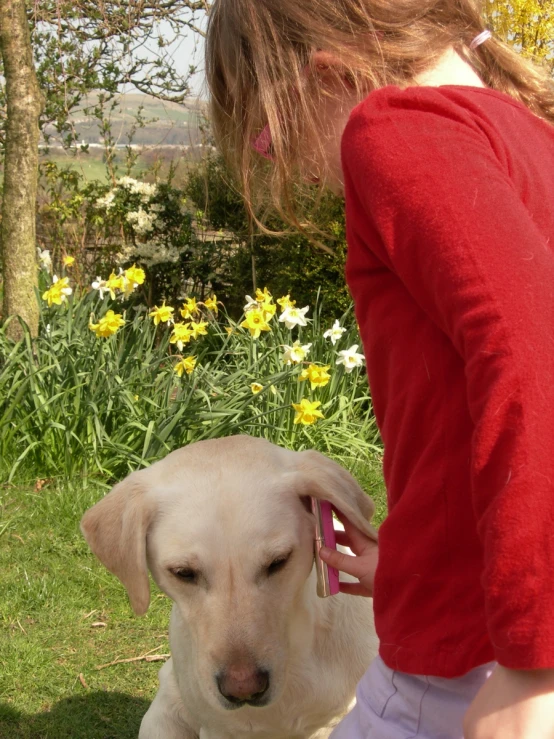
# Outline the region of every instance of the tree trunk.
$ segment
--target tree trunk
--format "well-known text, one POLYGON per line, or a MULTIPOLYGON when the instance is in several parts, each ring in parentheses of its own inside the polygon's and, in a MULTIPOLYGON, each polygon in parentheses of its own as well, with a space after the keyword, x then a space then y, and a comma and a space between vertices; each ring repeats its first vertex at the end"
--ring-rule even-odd
MULTIPOLYGON (((38 173, 39 116, 42 104, 42 97, 36 77, 24 0, 0 0, 0 48, 3 60, 6 85, 7 121, 5 145, 2 220, 0 227, 0 242, 2 253, 4 292, 3 305, 3 316, 17 315, 22 318, 28 326, 33 336, 37 336, 39 311, 35 293, 38 282, 36 246, 36 201, 38 173)), ((18 321, 11 321, 7 333, 14 339, 21 338, 22 330, 18 321)))

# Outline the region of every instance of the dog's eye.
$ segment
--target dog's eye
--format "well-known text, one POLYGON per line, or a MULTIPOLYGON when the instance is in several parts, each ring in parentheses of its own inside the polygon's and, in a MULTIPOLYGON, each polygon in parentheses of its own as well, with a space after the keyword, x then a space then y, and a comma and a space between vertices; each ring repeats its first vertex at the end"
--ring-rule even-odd
POLYGON ((196 584, 198 577, 198 573, 190 568, 176 568, 171 570, 174 575, 181 580, 188 583, 192 584, 196 584))
POLYGON ((290 558, 290 554, 278 557, 267 567, 267 572, 268 576, 275 574, 284 568, 290 558))

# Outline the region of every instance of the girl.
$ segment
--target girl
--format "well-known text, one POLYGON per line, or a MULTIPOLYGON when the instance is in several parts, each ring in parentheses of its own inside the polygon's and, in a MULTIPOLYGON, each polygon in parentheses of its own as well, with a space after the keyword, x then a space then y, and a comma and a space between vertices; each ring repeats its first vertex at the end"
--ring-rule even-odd
POLYGON ((380 653, 359 685, 357 705, 333 732, 333 739, 424 737, 428 739, 534 739, 554 737, 554 125, 554 87, 546 75, 485 31, 477 0, 214 0, 207 40, 207 70, 212 99, 212 121, 217 143, 238 172, 249 208, 258 175, 266 178, 276 204, 294 220, 293 182, 298 175, 344 194, 349 245, 346 272, 365 349, 375 413, 385 446, 384 471, 390 513, 379 531, 379 565, 374 545, 344 521, 355 558, 326 553, 327 562, 361 578, 356 592, 373 596, 380 653))

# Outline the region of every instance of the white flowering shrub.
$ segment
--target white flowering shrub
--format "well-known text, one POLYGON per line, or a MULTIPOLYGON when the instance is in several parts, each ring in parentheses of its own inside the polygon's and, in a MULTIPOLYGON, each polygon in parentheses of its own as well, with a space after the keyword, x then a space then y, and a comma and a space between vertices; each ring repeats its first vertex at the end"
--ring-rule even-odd
POLYGON ((159 265, 176 264, 182 259, 187 258, 191 243, 191 217, 185 208, 183 193, 167 183, 153 184, 140 181, 128 176, 124 176, 116 181, 115 185, 94 200, 92 207, 96 214, 96 224, 102 223, 107 232, 120 227, 124 237, 119 249, 115 255, 115 261, 122 265, 135 261, 148 268, 159 265))

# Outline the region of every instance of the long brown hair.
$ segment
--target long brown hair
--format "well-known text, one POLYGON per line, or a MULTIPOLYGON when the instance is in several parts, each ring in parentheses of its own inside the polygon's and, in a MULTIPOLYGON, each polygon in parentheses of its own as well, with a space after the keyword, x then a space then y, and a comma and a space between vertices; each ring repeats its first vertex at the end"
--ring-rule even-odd
POLYGON ((339 58, 345 74, 362 100, 369 90, 388 85, 404 86, 438 61, 450 45, 470 62, 487 87, 504 92, 524 104, 537 115, 554 124, 554 84, 545 69, 525 59, 505 43, 494 36, 471 52, 468 44, 485 28, 480 0, 315 0, 216 0, 209 19, 206 50, 206 69, 211 98, 211 121, 216 142, 237 175, 247 205, 252 213, 253 180, 261 169, 266 177, 270 195, 281 212, 295 219, 292 187, 302 134, 311 133, 314 141, 317 116, 317 96, 307 91, 303 69, 310 64, 313 50, 324 49, 339 58), (271 128, 275 162, 271 168, 265 167, 261 159, 252 149, 252 142, 267 123, 271 128))

